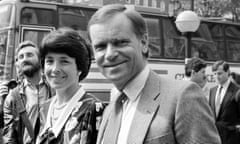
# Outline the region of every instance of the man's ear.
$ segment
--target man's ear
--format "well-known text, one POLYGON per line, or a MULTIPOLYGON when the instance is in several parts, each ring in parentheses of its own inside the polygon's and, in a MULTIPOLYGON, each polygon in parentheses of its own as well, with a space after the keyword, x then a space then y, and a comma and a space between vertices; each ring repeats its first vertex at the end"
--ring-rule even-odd
POLYGON ((148 39, 148 35, 146 34, 144 34, 141 40, 142 48, 142 53, 144 54, 148 53, 148 46, 149 42, 148 39))
POLYGON ((193 69, 191 72, 191 75, 195 75, 196 73, 193 69))

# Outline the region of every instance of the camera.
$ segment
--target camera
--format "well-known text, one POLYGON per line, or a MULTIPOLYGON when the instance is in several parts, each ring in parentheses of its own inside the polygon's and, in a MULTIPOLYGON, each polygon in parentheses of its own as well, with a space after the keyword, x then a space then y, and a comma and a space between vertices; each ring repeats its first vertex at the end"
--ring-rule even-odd
POLYGON ((3 85, 7 86, 9 89, 14 89, 18 84, 18 82, 14 79, 11 80, 3 82, 3 85))

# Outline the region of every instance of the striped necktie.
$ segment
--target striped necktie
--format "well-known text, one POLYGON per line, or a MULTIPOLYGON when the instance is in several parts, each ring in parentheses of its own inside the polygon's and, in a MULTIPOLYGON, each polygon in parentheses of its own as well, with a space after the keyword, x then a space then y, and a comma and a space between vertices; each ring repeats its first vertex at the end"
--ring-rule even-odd
POLYGON ((123 105, 127 99, 127 97, 123 92, 117 99, 115 102, 113 110, 110 115, 109 119, 104 135, 103 140, 103 144, 116 144, 117 142, 119 132, 121 125, 122 113, 123 109, 123 105))

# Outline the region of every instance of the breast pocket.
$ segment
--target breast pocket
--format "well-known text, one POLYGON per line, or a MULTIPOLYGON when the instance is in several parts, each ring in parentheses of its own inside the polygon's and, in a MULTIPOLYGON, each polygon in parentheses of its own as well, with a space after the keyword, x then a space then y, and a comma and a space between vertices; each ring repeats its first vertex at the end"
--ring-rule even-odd
POLYGON ((168 134, 158 137, 154 137, 150 138, 150 137, 144 141, 144 144, 175 144, 176 142, 172 133, 168 133, 168 134))
POLYGON ((172 128, 172 122, 169 117, 168 117, 161 115, 157 115, 154 119, 150 125, 149 129, 148 130, 144 143, 149 144, 175 144, 175 140, 172 128))

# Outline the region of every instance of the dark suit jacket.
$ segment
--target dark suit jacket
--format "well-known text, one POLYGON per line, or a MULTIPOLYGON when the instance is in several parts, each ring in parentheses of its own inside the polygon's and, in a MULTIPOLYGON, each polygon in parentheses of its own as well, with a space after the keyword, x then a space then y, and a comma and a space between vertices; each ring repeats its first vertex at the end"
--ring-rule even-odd
MULTIPOLYGON (((236 131, 235 126, 240 124, 240 93, 236 94, 239 89, 239 87, 235 84, 232 81, 227 89, 227 90, 221 105, 218 116, 216 118, 216 125, 218 129, 222 142, 222 144, 240 144, 240 136, 239 132, 236 131)), ((214 112, 215 114, 215 99, 217 90, 217 86, 214 87, 210 89, 210 100, 209 98, 210 105, 214 112)))
MULTIPOLYGON (((140 98, 132 123, 128 137, 127 142, 129 144, 220 144, 220 138, 218 134, 217 129, 214 122, 214 116, 210 107, 204 95, 199 86, 191 82, 187 81, 179 81, 167 79, 158 75, 151 71, 144 87, 142 96, 140 98)), ((103 136, 107 125, 109 116, 114 110, 113 101, 105 110, 102 122, 100 128, 98 137, 97 144, 106 144, 103 136)))

